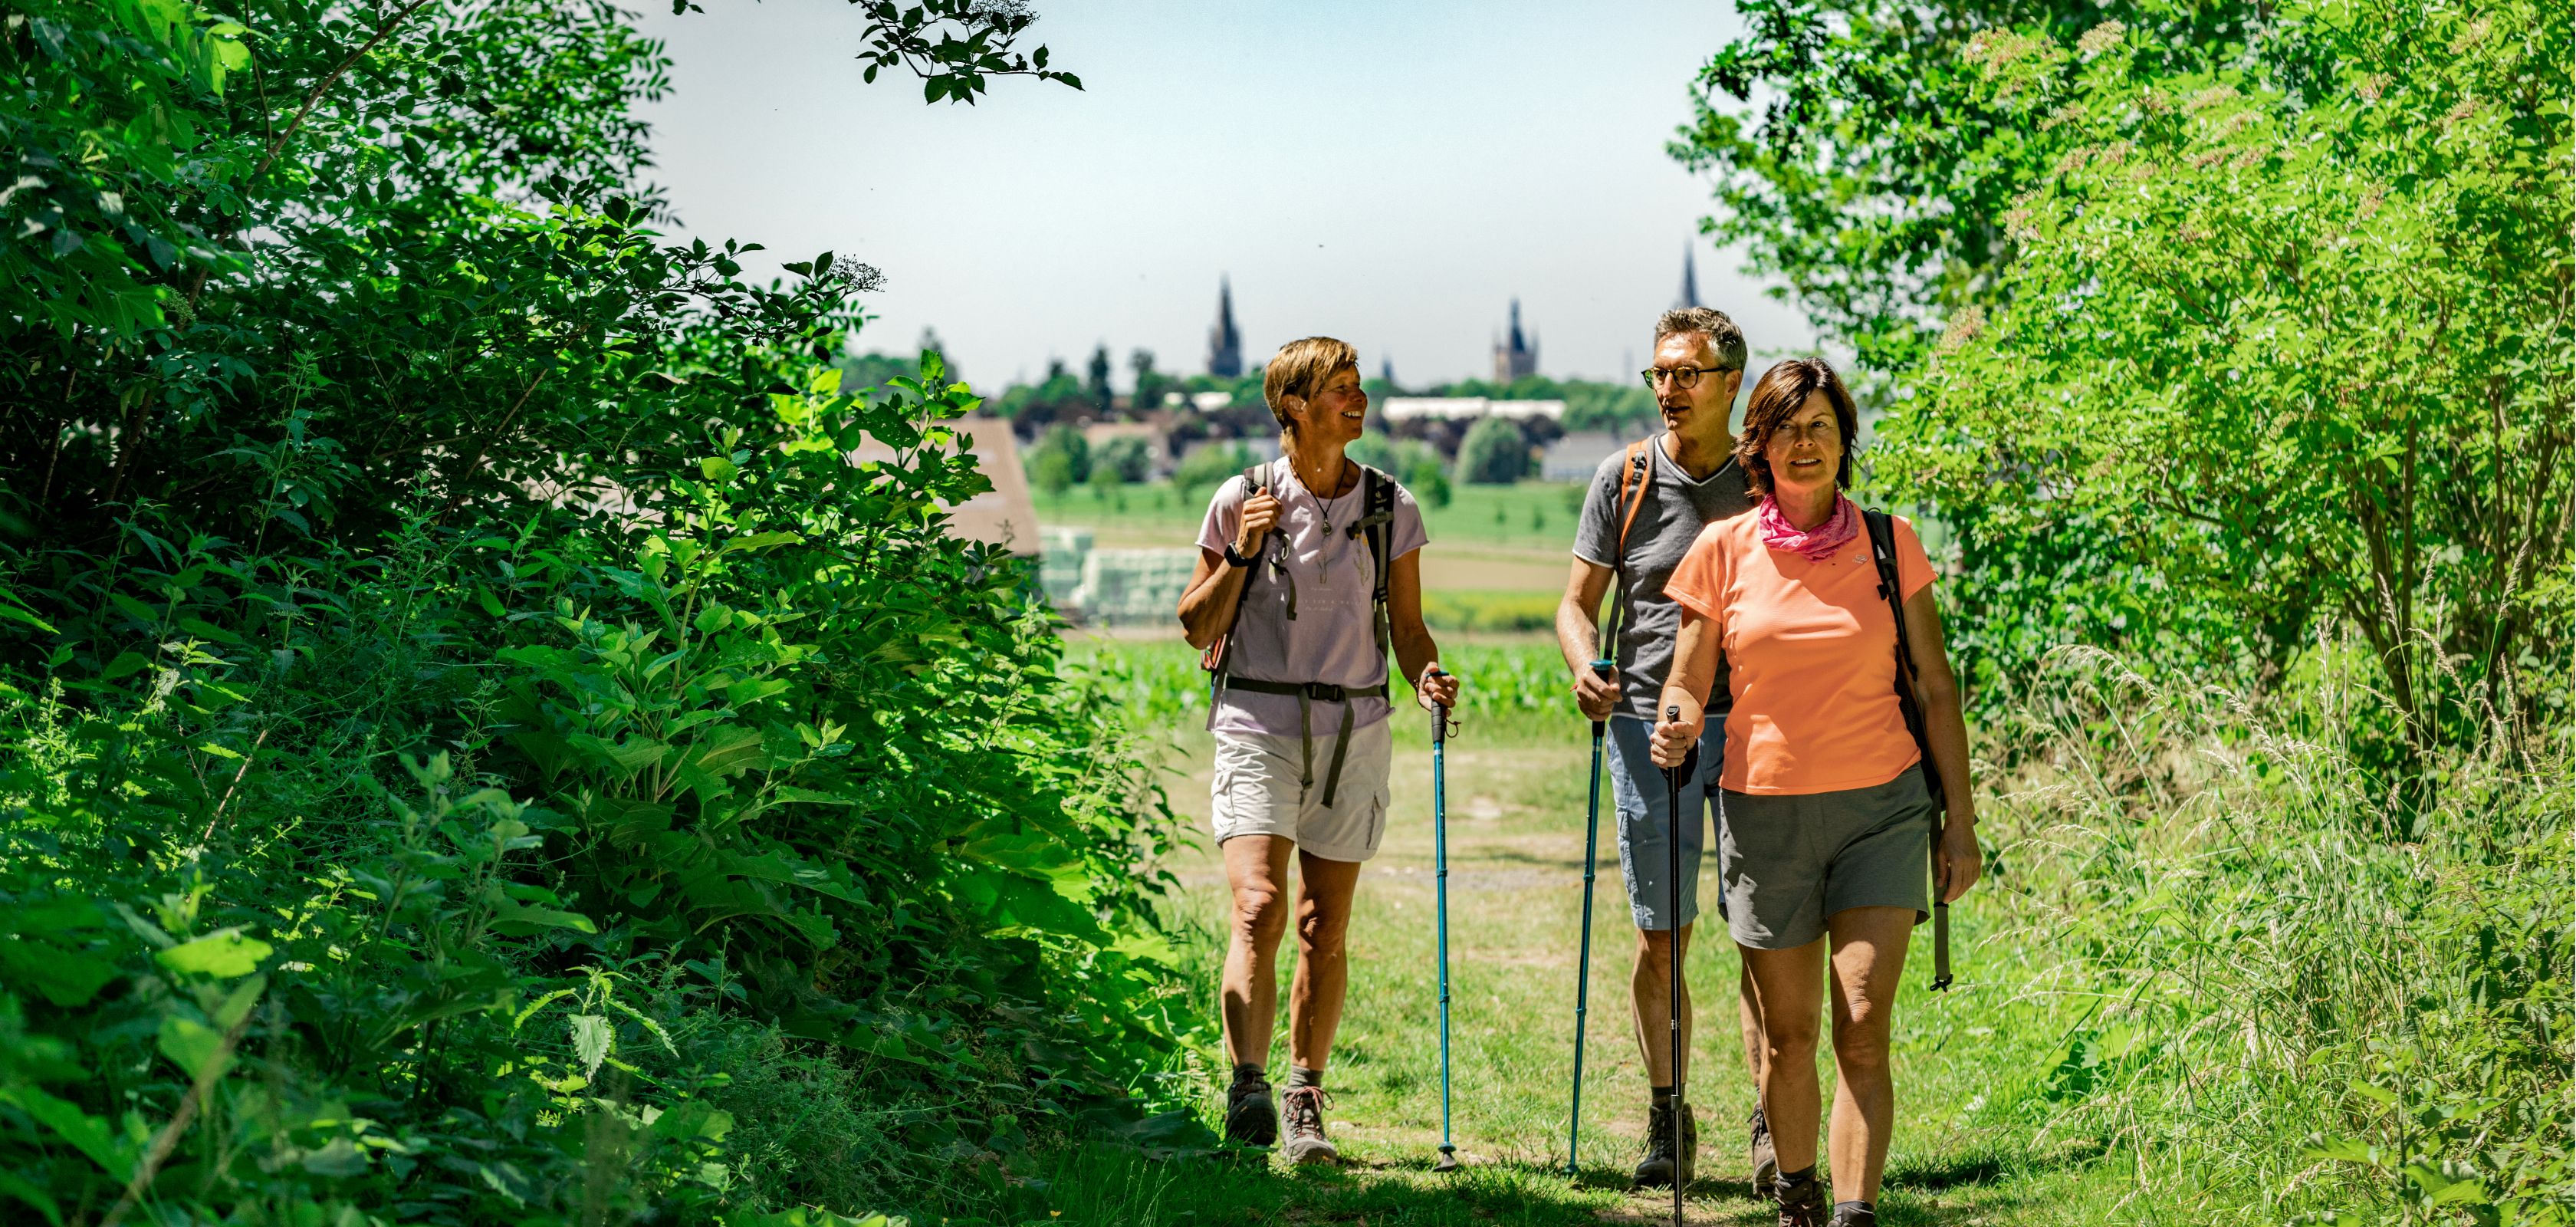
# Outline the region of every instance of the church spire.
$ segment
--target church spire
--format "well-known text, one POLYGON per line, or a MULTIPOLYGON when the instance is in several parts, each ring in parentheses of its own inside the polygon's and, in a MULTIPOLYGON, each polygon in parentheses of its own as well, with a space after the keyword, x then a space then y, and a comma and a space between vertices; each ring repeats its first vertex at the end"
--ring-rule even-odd
POLYGON ((1682 274, 1680 293, 1675 305, 1676 309, 1702 306, 1696 286, 1694 252, 1693 246, 1686 244, 1684 268, 1682 274))
POLYGON ((1230 278, 1221 276, 1218 318, 1210 333, 1208 369, 1210 375, 1220 378, 1239 378, 1243 372, 1240 335, 1236 325, 1231 305, 1230 278))

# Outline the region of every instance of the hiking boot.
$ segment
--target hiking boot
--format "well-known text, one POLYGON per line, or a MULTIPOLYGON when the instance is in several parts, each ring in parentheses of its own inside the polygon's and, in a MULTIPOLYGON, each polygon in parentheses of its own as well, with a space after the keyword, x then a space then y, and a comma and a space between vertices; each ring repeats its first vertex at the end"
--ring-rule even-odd
POLYGON ((1812 1173, 1796 1182, 1782 1176, 1775 1181, 1775 1195, 1778 1201, 1776 1227, 1828 1227, 1827 1212, 1823 1199, 1825 1194, 1824 1185, 1812 1173))
POLYGON ((1669 1099, 1651 1105, 1647 1152, 1632 1174, 1632 1188, 1672 1187, 1678 1170, 1679 1181, 1686 1188, 1695 1175, 1696 1135, 1695 1115, 1686 1110, 1680 1113, 1680 1145, 1676 1147, 1674 1141, 1675 1110, 1669 1099))
POLYGON ((1837 1203, 1827 1227, 1877 1227, 1878 1221, 1873 1208, 1864 1207, 1861 1203, 1837 1203))
POLYGON ((1290 1164, 1335 1163, 1339 1160, 1338 1150, 1324 1133, 1323 1112, 1329 1105, 1329 1099, 1322 1087, 1309 1086, 1289 1090, 1283 1097, 1288 1134, 1283 1154, 1290 1164))
POLYGON ((1777 1197, 1776 1185, 1779 1169, 1763 1110, 1758 1105, 1750 1116, 1750 1155, 1752 1167, 1753 1196, 1755 1200, 1771 1200, 1777 1197))
POLYGON ((1225 1137, 1228 1142, 1242 1145, 1265 1147, 1273 1145, 1277 1140, 1278 1120, 1269 1082, 1256 1078, 1237 1080, 1228 1091, 1225 1121, 1225 1137))

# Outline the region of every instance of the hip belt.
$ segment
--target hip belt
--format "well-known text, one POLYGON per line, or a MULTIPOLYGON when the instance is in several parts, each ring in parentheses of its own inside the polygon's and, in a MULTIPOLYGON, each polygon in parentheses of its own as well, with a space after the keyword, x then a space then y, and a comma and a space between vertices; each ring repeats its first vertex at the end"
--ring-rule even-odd
POLYGON ((1314 750, 1311 722, 1311 704, 1315 702, 1339 702, 1344 706, 1324 786, 1322 804, 1328 808, 1333 806, 1336 789, 1346 756, 1354 719, 1350 700, 1360 698, 1387 698, 1388 686, 1384 683, 1366 687, 1348 687, 1319 683, 1292 683, 1231 676, 1224 681, 1225 688, 1261 694, 1293 696, 1298 699, 1303 760, 1301 766, 1301 797, 1312 787, 1314 750))

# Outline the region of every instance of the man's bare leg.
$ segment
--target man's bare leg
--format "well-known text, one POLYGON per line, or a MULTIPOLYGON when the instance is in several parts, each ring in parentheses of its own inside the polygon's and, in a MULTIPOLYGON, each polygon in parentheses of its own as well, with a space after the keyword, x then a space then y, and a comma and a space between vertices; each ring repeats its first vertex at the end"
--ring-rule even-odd
MULTIPOLYGON (((1651 1086, 1666 1089, 1675 1085, 1670 1056, 1668 991, 1671 963, 1671 931, 1639 930, 1631 983, 1635 1031, 1651 1086)), ((1681 990, 1681 1016, 1683 1072, 1687 1076, 1693 1024, 1693 1007, 1685 973, 1681 990)), ((1685 923, 1680 930, 1682 954, 1686 963, 1693 926, 1685 923)))

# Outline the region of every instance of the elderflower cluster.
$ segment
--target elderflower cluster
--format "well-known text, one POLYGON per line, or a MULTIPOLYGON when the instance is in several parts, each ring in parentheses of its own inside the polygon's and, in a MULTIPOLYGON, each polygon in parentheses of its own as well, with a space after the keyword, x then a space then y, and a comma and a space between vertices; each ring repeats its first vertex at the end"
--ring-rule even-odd
POLYGON ((2108 20, 2095 26, 2080 37, 2077 43, 2077 50, 2088 60, 2097 56, 2119 44, 2127 31, 2125 24, 2116 20, 2108 20))

